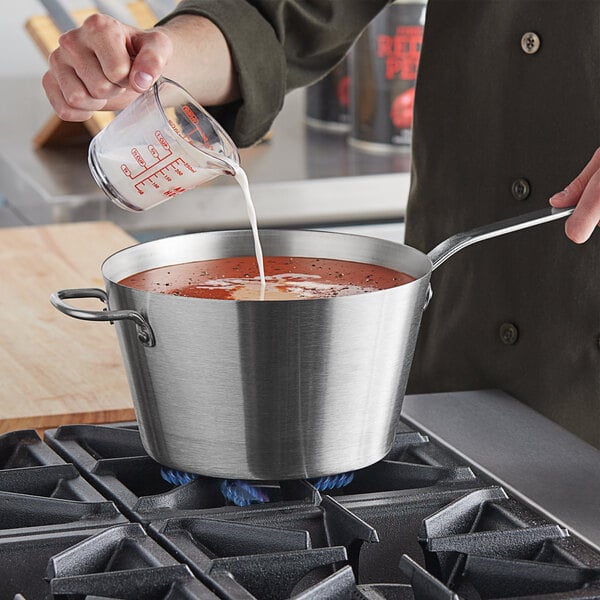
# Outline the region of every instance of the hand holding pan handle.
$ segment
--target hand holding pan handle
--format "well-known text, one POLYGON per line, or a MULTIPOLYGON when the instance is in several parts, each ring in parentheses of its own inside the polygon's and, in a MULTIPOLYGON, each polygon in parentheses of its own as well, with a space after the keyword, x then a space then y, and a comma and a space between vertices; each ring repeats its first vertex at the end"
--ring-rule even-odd
POLYGON ((109 310, 95 311, 79 309, 73 307, 64 302, 64 299, 81 298, 96 298, 107 304, 107 295, 104 290, 97 288, 82 288, 80 289, 68 289, 62 290, 52 293, 50 300, 51 304, 61 312, 74 318, 92 321, 108 321, 112 322, 120 320, 132 320, 135 324, 139 341, 144 345, 150 347, 155 346, 155 339, 152 329, 147 321, 139 312, 132 310, 109 310))
POLYGON ((427 254, 432 263, 432 270, 434 270, 454 254, 469 245, 492 238, 544 223, 564 218, 572 213, 575 207, 560 209, 548 207, 537 211, 530 212, 469 230, 452 236, 439 244, 427 254))
MULTIPOLYGON (((462 249, 472 244, 519 230, 566 217, 574 211, 574 207, 560 209, 549 207, 540 210, 527 213, 478 227, 465 232, 456 234, 443 241, 431 250, 427 255, 432 263, 432 272, 449 258, 462 249)), ((424 309, 428 306, 433 294, 431 286, 429 284, 424 309)))

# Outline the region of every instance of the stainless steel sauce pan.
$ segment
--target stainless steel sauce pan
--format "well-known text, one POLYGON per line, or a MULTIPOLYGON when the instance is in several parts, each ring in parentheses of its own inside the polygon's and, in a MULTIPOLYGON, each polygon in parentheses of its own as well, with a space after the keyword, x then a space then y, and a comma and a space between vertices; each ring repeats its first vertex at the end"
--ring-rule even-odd
POLYGON ((165 466, 209 476, 255 480, 280 480, 322 476, 358 469, 380 460, 390 448, 399 417, 423 310, 430 298, 430 273, 460 248, 485 239, 566 216, 573 210, 546 209, 454 236, 426 254, 408 246, 374 238, 330 232, 286 230, 263 230, 260 235, 265 255, 332 258, 376 264, 407 272, 417 280, 399 287, 353 296, 306 300, 274 301, 242 301, 189 298, 131 289, 117 283, 125 277, 147 269, 185 262, 255 254, 250 230, 189 234, 143 243, 117 252, 104 261, 102 268, 106 289, 60 290, 51 296, 52 305, 67 315, 84 320, 114 321, 143 442, 148 454, 165 466), (64 300, 92 296, 107 304, 107 311, 78 310, 64 300))

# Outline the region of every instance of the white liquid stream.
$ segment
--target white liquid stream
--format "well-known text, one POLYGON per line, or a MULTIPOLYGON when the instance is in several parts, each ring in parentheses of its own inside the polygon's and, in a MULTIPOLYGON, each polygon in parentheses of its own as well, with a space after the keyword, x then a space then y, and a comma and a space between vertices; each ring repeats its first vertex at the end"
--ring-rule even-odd
POLYGON ((254 240, 255 251, 260 279, 260 299, 265 300, 266 281, 264 267, 264 262, 262 248, 259 237, 256 213, 252 200, 250 192, 248 179, 244 170, 238 165, 232 165, 234 168, 234 177, 241 188, 244 195, 247 211, 254 240))

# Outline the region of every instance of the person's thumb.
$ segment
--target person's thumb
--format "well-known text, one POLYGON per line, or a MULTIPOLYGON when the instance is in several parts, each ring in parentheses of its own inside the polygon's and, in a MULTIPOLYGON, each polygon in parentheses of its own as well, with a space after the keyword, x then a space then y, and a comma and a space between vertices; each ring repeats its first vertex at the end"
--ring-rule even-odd
POLYGON ((133 49, 135 54, 129 75, 129 82, 132 88, 138 92, 145 92, 158 79, 172 53, 172 44, 170 39, 164 32, 157 30, 153 30, 145 32, 140 32, 132 39, 133 49))
POLYGON ((572 206, 576 204, 580 199, 586 187, 594 175, 600 171, 600 148, 594 154, 588 163, 578 176, 565 187, 565 189, 553 195, 549 200, 550 204, 554 207, 561 208, 572 206))

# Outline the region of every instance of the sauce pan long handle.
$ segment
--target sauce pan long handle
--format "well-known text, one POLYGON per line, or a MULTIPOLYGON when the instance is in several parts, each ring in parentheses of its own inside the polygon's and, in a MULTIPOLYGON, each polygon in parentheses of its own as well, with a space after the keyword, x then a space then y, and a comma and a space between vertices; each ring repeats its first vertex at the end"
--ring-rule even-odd
POLYGON ((527 213, 472 229, 466 232, 456 234, 442 242, 430 251, 428 255, 432 263, 432 271, 453 255, 465 247, 475 243, 537 225, 566 217, 574 211, 574 207, 559 209, 549 207, 540 210, 527 213))

